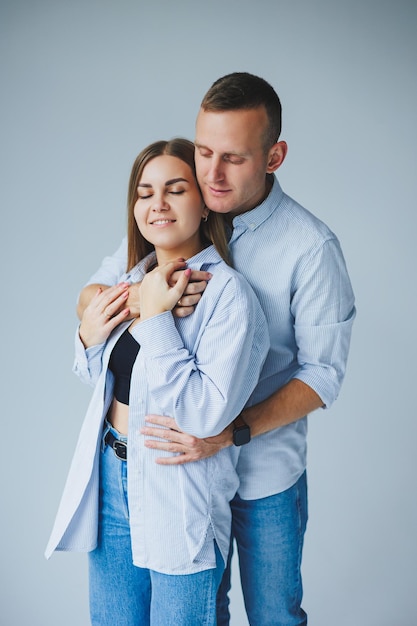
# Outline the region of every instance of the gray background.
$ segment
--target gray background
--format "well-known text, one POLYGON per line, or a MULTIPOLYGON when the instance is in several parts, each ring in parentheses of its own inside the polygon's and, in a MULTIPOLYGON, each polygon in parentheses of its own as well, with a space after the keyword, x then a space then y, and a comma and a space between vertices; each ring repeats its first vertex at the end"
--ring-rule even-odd
MULTIPOLYGON (((80 626, 88 623, 86 561, 84 555, 58 554, 46 563, 43 554, 90 391, 71 374, 76 293, 106 253, 115 250, 125 230, 125 199, 131 164, 138 151, 151 140, 181 135, 193 138, 195 117, 202 95, 216 78, 231 71, 251 71, 264 77, 278 89, 284 108, 283 138, 289 143, 289 154, 278 174, 284 189, 329 224, 341 240, 356 293, 358 310, 347 377, 338 401, 330 411, 319 411, 310 418, 309 447, 310 518, 304 556, 305 605, 311 626, 414 626, 416 580, 416 414, 414 401, 416 337, 416 112, 417 8, 415 0, 268 0, 154 1, 122 0, 1 0, 0 11, 1 115, 1 206, 2 328, 1 543, 0 623, 5 625, 80 626)), ((234 626, 246 624, 236 572, 231 604, 234 626)))

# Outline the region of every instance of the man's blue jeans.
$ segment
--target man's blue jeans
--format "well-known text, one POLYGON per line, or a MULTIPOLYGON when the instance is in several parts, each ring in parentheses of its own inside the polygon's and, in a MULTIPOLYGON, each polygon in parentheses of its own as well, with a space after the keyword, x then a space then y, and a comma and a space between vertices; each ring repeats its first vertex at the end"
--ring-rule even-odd
MULTIPOLYGON (((232 500, 233 522, 233 533, 238 549, 240 572, 245 606, 250 626, 306 626, 308 617, 301 607, 302 595, 301 562, 303 542, 307 521, 307 483, 305 472, 294 485, 286 491, 266 498, 255 500, 242 500, 238 495, 232 500)), ((227 626, 229 622, 229 615, 227 594, 230 589, 230 553, 228 566, 225 572, 218 594, 218 626, 227 626)))
MULTIPOLYGON (((98 547, 89 554, 89 579, 91 623, 95 626, 194 626, 216 626, 216 594, 224 569, 223 560, 216 546, 218 568, 187 575, 165 575, 133 565, 132 560, 127 493, 127 463, 117 458, 111 447, 107 446, 102 450, 100 468, 100 510, 98 547)), ((116 437, 117 431, 111 430, 116 437)))

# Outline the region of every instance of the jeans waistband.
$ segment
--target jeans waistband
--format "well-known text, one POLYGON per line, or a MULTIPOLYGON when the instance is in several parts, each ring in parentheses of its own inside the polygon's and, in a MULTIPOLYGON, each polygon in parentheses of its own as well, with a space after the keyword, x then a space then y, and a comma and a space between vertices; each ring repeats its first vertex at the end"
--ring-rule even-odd
POLYGON ((106 445, 110 446, 113 450, 116 457, 123 461, 127 461, 127 436, 120 433, 106 420, 105 421, 103 429, 102 444, 102 449, 103 451, 106 445))

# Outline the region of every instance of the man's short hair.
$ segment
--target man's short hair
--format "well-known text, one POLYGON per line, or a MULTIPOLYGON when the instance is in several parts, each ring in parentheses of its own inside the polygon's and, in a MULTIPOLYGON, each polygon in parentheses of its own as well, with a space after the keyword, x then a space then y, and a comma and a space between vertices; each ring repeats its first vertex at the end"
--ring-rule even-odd
POLYGON ((215 81, 209 89, 202 100, 201 107, 204 111, 214 112, 255 109, 263 106, 267 112, 268 124, 264 138, 265 149, 268 150, 277 142, 281 132, 282 110, 280 99, 271 85, 264 79, 246 72, 235 72, 224 76, 215 81))

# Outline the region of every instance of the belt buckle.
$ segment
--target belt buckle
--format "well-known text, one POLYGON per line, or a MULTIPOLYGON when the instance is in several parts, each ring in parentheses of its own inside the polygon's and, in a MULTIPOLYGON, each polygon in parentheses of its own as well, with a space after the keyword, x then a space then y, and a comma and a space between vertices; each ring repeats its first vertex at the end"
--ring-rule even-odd
POLYGON ((119 440, 115 440, 112 445, 112 447, 116 457, 120 459, 125 461, 127 458, 127 443, 119 440))

